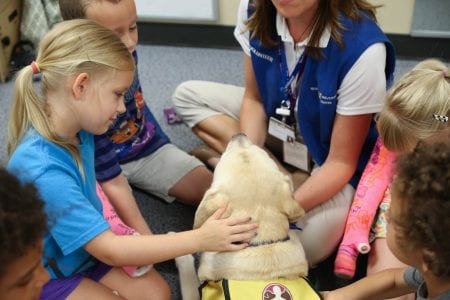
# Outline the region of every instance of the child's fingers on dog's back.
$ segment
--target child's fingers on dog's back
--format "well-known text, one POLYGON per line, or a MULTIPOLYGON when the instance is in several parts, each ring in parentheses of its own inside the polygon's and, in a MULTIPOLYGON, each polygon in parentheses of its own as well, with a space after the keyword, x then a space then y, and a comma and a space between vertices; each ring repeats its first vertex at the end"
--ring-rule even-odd
POLYGON ((236 251, 244 249, 248 247, 248 243, 241 243, 235 244, 237 243, 231 243, 230 245, 229 243, 229 247, 228 251, 236 251))
MULTIPOLYGON (((251 221, 252 220, 251 216, 247 215, 243 215, 241 216, 237 216, 229 217, 227 221, 228 221, 227 224, 230 225, 236 225, 244 223, 247 223, 251 221)), ((255 224, 257 223, 253 223, 251 224, 255 224)))
POLYGON ((225 205, 218 208, 211 217, 213 219, 221 219, 225 211, 226 211, 227 206, 225 203, 225 205))
POLYGON ((233 236, 234 240, 235 239, 237 235, 244 234, 246 239, 248 235, 248 237, 249 239, 255 237, 256 235, 256 229, 258 228, 258 224, 254 223, 251 223, 247 224, 242 224, 234 225, 230 227, 230 232, 233 236))
POLYGON ((254 232, 253 228, 248 230, 244 230, 237 232, 230 236, 232 244, 233 243, 245 243, 249 241, 257 235, 255 230, 254 232))
POLYGON ((250 240, 256 236, 256 232, 252 230, 253 231, 249 231, 241 233, 237 233, 232 236, 229 245, 233 251, 243 249, 247 247, 250 240))

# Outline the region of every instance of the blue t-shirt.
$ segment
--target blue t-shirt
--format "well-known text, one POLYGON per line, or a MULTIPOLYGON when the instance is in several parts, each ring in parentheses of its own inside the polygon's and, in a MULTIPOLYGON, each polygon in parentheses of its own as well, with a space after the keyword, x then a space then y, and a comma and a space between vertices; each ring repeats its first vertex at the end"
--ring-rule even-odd
MULTIPOLYGON (((121 172, 120 165, 149 155, 154 152, 162 146, 170 142, 148 107, 145 103, 139 79, 137 67, 134 78, 134 79, 124 98, 126 111, 118 116, 114 123, 105 134, 101 135, 95 136, 95 159, 96 177, 99 182, 103 182, 118 176, 121 172)), ((135 50, 133 54, 137 66, 137 54, 135 50)))
POLYGON ((404 274, 404 279, 407 285, 413 288, 417 289, 416 300, 427 300, 425 299, 434 300, 443 300, 450 299, 450 290, 442 293, 434 298, 429 298, 428 295, 427 285, 419 271, 413 267, 408 267, 404 274))
POLYGON ((44 249, 43 262, 53 279, 58 277, 54 268, 50 267, 50 262, 54 262, 64 277, 70 276, 75 272, 82 271, 93 265, 95 261, 91 255, 82 248, 89 241, 110 227, 103 217, 101 203, 96 194, 94 166, 94 143, 92 134, 81 131, 79 135, 80 143, 79 150, 81 155, 84 175, 80 172, 76 162, 67 150, 45 139, 35 129, 30 129, 12 155, 6 168, 23 182, 33 183, 38 190, 41 198, 45 203, 45 212, 47 213, 49 230, 44 236, 44 249))

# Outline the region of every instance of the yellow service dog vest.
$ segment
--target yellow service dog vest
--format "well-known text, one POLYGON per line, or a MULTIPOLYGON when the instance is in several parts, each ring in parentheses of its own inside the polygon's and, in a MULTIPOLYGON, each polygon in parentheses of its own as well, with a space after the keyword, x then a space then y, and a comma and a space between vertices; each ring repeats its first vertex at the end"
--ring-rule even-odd
POLYGON ((201 297, 202 300, 269 300, 269 299, 280 300, 302 299, 307 300, 319 300, 323 298, 320 295, 305 278, 301 278, 290 280, 279 278, 278 279, 268 280, 229 280, 225 279, 218 281, 211 281, 203 283, 200 287, 201 297))

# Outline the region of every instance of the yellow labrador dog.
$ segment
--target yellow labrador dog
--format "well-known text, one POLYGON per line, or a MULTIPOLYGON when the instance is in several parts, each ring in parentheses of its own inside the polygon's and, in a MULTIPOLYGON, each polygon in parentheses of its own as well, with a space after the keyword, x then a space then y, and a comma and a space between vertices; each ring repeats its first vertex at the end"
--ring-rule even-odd
MULTIPOLYGON (((256 236, 249 242, 249 246, 245 249, 233 252, 206 252, 201 254, 198 276, 201 282, 216 281, 223 279, 234 280, 261 280, 278 278, 291 279, 307 276, 308 267, 303 248, 296 234, 289 229, 289 223, 295 222, 304 215, 304 211, 293 198, 293 187, 290 177, 282 173, 276 164, 263 149, 251 143, 245 135, 239 134, 232 138, 215 169, 213 182, 210 188, 206 193, 195 214, 194 228, 200 227, 218 208, 227 204, 227 210, 224 216, 235 215, 250 215, 255 222, 259 224, 256 236)), ((192 272, 192 258, 183 257, 176 260, 180 273, 181 286, 184 299, 198 299, 198 295, 188 296, 192 289, 186 281, 193 281, 187 273, 192 272), (186 272, 188 267, 191 271, 186 272)))

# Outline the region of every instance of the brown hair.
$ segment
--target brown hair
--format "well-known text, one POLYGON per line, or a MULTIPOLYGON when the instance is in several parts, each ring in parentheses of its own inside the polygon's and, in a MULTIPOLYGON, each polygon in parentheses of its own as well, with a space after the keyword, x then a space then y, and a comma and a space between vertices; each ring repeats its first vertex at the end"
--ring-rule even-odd
MULTIPOLYGON (((319 0, 314 28, 307 48, 308 54, 315 58, 321 57, 321 51, 319 47, 320 38, 324 30, 329 26, 332 38, 342 47, 344 47, 342 39, 341 31, 346 30, 339 19, 340 12, 353 20, 359 20, 361 11, 366 12, 372 19, 376 21, 376 9, 381 6, 375 6, 364 0, 319 0)), ((253 3, 255 10, 254 14, 250 17, 247 23, 247 27, 252 33, 252 38, 257 37, 265 47, 272 47, 279 43, 272 38, 276 35, 276 27, 275 23, 276 13, 276 9, 271 0, 254 0, 253 3)))
POLYGON ((0 239, 1 243, 0 252, 0 278, 4 276, 10 264, 24 255, 33 248, 38 246, 44 235, 47 225, 47 219, 44 210, 44 203, 39 199, 37 189, 31 184, 22 185, 17 178, 2 168, 0 168, 0 239))
MULTIPOLYGON (((103 0, 59 0, 59 4, 60 10, 62 17, 64 20, 68 20, 82 18, 86 18, 86 10, 89 5, 94 2, 98 2, 103 0)), ((122 0, 104 0, 102 1, 106 1, 114 3, 118 3, 122 0)))
POLYGON ((395 221, 398 229, 397 243, 406 250, 422 250, 424 261, 435 276, 450 276, 450 239, 450 152, 450 143, 428 144, 420 143, 413 152, 399 157, 397 161, 397 174, 392 183, 392 191, 393 201, 399 201, 400 212, 395 221))

